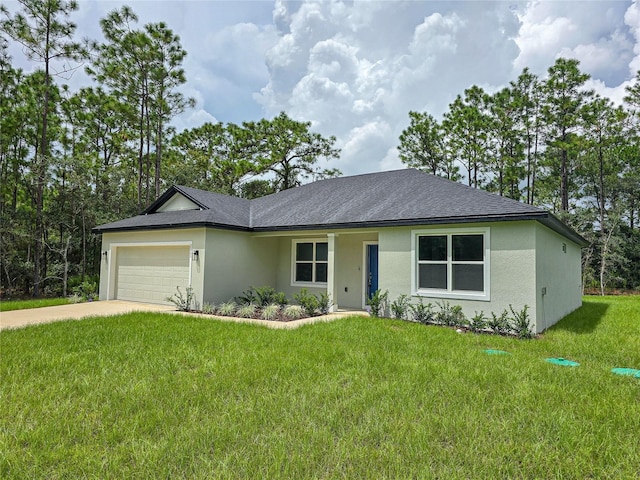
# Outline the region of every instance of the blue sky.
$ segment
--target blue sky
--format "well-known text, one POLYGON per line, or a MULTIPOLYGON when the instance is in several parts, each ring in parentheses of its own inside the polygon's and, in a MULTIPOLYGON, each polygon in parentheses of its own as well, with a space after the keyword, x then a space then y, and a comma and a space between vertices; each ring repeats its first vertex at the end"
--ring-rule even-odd
MULTIPOLYGON (((340 168, 347 175, 402 167, 397 154, 398 136, 408 124, 408 110, 428 111, 439 118, 456 95, 475 83, 492 92, 509 84, 526 66, 543 78, 547 69, 560 56, 579 59, 582 70, 592 75, 591 88, 619 103, 640 65, 640 6, 634 1, 446 1, 264 1, 163 0, 147 1, 82 0, 74 18, 79 36, 100 39, 99 18, 127 3, 139 15, 139 25, 163 20, 179 36, 188 54, 184 64, 188 81, 183 92, 197 99, 197 107, 174 120, 178 129, 198 126, 207 121, 236 122, 271 117, 284 110, 294 119, 311 121, 315 130, 325 135, 336 135, 341 158, 323 166, 340 168)), ((25 61, 19 48, 12 46, 13 62, 28 71, 36 66, 25 61)), ((79 71, 68 82, 73 89, 86 84, 89 80, 79 71)), ((3 2, 14 12, 18 7, 14 0, 3 2)))

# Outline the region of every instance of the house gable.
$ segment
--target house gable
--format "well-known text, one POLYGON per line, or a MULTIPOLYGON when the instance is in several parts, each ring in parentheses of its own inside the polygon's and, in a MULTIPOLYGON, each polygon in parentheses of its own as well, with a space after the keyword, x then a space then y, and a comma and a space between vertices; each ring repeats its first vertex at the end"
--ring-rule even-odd
POLYGON ((202 208, 190 200, 180 193, 176 192, 163 204, 159 206, 155 211, 159 213, 175 211, 195 210, 199 210, 202 208))

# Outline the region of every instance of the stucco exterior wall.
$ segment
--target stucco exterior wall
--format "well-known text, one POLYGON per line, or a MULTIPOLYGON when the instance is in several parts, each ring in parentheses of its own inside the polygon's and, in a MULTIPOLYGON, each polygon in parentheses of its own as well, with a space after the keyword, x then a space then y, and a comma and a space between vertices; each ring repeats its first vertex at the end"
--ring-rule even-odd
MULTIPOLYGON (((417 230, 445 230, 463 229, 470 227, 489 227, 490 247, 490 300, 446 299, 452 305, 461 305, 466 316, 471 317, 477 311, 489 316, 491 312, 500 313, 511 305, 518 311, 528 304, 531 321, 537 318, 536 306, 536 255, 535 251, 536 227, 534 222, 502 222, 500 223, 481 223, 470 225, 445 225, 422 227, 385 228, 380 230, 379 237, 380 252, 379 281, 380 290, 389 290, 389 300, 392 301, 402 294, 412 295, 412 302, 417 302, 419 297, 412 291, 412 264, 414 260, 411 249, 412 231, 417 230)), ((440 298, 424 296, 424 302, 435 304, 440 298)))
MULTIPOLYGON (((468 318, 478 311, 500 313, 511 305, 520 311, 526 304, 536 332, 541 332, 581 305, 581 253, 578 245, 535 221, 480 223, 469 225, 445 225, 418 227, 394 227, 362 232, 355 229, 335 232, 335 301, 341 308, 362 308, 364 277, 364 242, 379 242, 379 289, 389 291, 389 299, 394 300, 402 294, 411 295, 414 303, 420 298, 412 290, 412 238, 416 231, 464 230, 470 227, 489 228, 490 262, 490 297, 485 300, 457 298, 446 299, 451 305, 461 305, 468 318)), ((210 302, 219 303, 233 298, 251 286, 271 286, 292 298, 302 287, 291 285, 293 239, 327 240, 327 232, 293 232, 283 235, 259 235, 222 229, 194 228, 128 232, 106 233, 102 236, 102 249, 108 256, 101 256, 100 300, 115 298, 117 250, 127 246, 188 245, 190 249, 191 284, 197 303, 210 302), (198 259, 192 255, 198 249, 198 259)), ((441 300, 436 296, 424 296, 424 302, 434 304, 441 300)), ((309 289, 315 295, 326 291, 326 287, 309 289)))
POLYGON ((536 312, 536 322, 540 331, 550 327, 566 315, 582 305, 581 284, 581 247, 541 224, 536 224, 536 287, 538 308, 536 312))
POLYGON ((205 229, 200 227, 195 229, 175 229, 106 233, 102 234, 102 251, 107 252, 107 256, 101 255, 100 284, 99 294, 100 300, 115 299, 116 283, 116 270, 118 249, 130 246, 151 246, 155 245, 188 244, 191 250, 199 250, 198 261, 191 260, 191 285, 193 289, 196 301, 201 302, 203 297, 205 253, 205 229))
POLYGON ((276 253, 278 249, 277 239, 271 238, 255 237, 248 233, 218 229, 206 229, 206 247, 208 254, 206 264, 204 302, 217 303, 228 301, 239 295, 251 286, 274 286, 276 282, 276 274, 278 262, 276 253))
POLYGON ((192 210, 200 208, 193 202, 182 195, 175 193, 168 201, 158 208, 157 212, 166 212, 173 211, 192 210))
MULTIPOLYGON (((291 301, 293 299, 293 295, 299 292, 303 287, 292 286, 291 282, 292 268, 292 241, 295 239, 310 239, 318 241, 326 241, 327 237, 325 234, 300 233, 302 234, 276 238, 277 244, 277 269, 275 283, 276 290, 284 292, 291 301)), ((326 287, 321 288, 311 287, 307 287, 308 291, 313 294, 318 294, 326 292, 326 287)))
POLYGON ((336 250, 336 260, 337 290, 336 292, 337 302, 340 308, 346 308, 359 309, 363 308, 364 290, 365 253, 364 249, 365 242, 378 242, 378 233, 368 233, 366 234, 338 234, 336 250))
MULTIPOLYGON (((377 232, 354 233, 353 231, 335 231, 335 265, 336 289, 334 301, 341 308, 349 308, 358 309, 362 308, 363 298, 363 276, 364 242, 375 242, 378 238, 377 232)), ((278 246, 278 257, 277 276, 275 284, 276 289, 285 293, 291 300, 294 294, 298 293, 302 287, 291 285, 292 263, 292 250, 293 240, 308 239, 327 241, 327 233, 302 233, 277 238, 278 246)), ((315 294, 326 292, 328 288, 307 287, 309 292, 315 294)))

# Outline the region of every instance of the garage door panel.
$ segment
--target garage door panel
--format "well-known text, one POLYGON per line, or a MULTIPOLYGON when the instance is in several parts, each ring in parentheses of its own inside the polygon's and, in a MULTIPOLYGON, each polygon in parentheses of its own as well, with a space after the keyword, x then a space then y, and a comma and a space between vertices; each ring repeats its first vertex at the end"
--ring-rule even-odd
POLYGON ((143 247, 118 247, 117 257, 116 298, 125 300, 167 304, 166 298, 176 293, 178 285, 183 292, 189 285, 189 279, 190 255, 188 246, 147 246, 143 247))

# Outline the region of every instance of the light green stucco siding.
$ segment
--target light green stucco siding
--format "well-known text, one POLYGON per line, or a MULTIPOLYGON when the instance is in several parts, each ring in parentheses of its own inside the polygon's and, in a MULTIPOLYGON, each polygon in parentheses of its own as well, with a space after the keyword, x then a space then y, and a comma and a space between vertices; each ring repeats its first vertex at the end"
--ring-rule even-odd
POLYGON ((107 256, 101 254, 100 289, 100 300, 115 299, 117 296, 117 277, 118 255, 119 250, 131 247, 146 247, 151 248, 155 246, 189 246, 190 282, 196 301, 201 303, 203 298, 204 272, 203 266, 206 259, 205 244, 205 228, 196 229, 175 229, 129 232, 103 233, 102 238, 102 252, 107 252, 107 256), (199 254, 197 261, 192 258, 193 250, 198 250, 199 254))
POLYGON ((206 236, 206 249, 208 253, 206 262, 204 298, 206 302, 217 303, 228 301, 239 295, 250 287, 275 286, 277 267, 277 239, 273 238, 256 237, 244 232, 216 229, 207 229, 206 236))
POLYGON ((363 306, 365 282, 364 273, 365 267, 363 263, 365 258, 365 242, 378 242, 378 233, 368 233, 366 234, 348 234, 338 235, 337 240, 336 267, 337 285, 336 294, 338 306, 342 308, 361 309, 363 306))
MULTIPOLYGON (((363 270, 364 248, 365 242, 376 242, 378 238, 377 232, 359 232, 355 230, 335 231, 335 289, 333 301, 340 308, 346 308, 359 309, 363 307, 363 301, 364 297, 363 288, 364 283, 363 270)), ((304 239, 323 241, 327 241, 327 233, 309 232, 293 232, 287 236, 277 237, 277 271, 275 288, 287 294, 290 299, 304 287, 292 285, 292 257, 293 241, 304 239)), ((306 287, 309 292, 315 294, 326 292, 328 287, 306 287)))
MULTIPOLYGON (((415 260, 412 255, 411 246, 412 233, 416 230, 447 231, 463 230, 469 227, 489 227, 490 249, 490 263, 489 267, 490 283, 490 300, 473 300, 454 298, 445 299, 452 305, 460 305, 467 316, 473 316, 476 311, 483 311, 486 316, 493 312, 500 313, 510 305, 519 310, 528 305, 531 319, 536 319, 535 270, 536 266, 535 243, 535 226, 533 222, 504 222, 502 223, 481 223, 470 225, 442 225, 426 227, 410 227, 381 229, 379 235, 380 255, 379 278, 380 290, 389 290, 389 300, 392 301, 402 294, 412 295, 412 301, 417 302, 419 297, 412 290, 412 264, 415 260)), ((443 300, 435 296, 424 296, 424 302, 434 304, 443 300)))
POLYGON ((536 321, 539 332, 551 326, 566 315, 581 306, 582 302, 581 290, 581 250, 579 246, 571 241, 542 225, 536 223, 536 286, 538 307, 536 313, 536 321))
MULTIPOLYGON (((499 314, 510 306, 519 311, 527 304, 531 321, 536 332, 541 332, 581 305, 581 275, 580 246, 535 221, 515 221, 476 224, 381 228, 377 231, 352 229, 332 232, 330 259, 334 258, 332 288, 320 287, 307 288, 314 294, 333 290, 333 301, 341 308, 362 308, 364 296, 364 251, 366 243, 377 242, 379 246, 379 289, 388 290, 391 301, 403 294, 411 295, 413 303, 419 299, 412 282, 414 255, 412 251, 412 239, 417 231, 462 231, 472 228, 488 229, 489 261, 489 296, 483 299, 447 298, 449 304, 461 306, 468 318, 481 311, 487 316, 494 312, 499 314)), ((113 299, 116 294, 116 272, 118 249, 134 246, 169 245, 189 246, 190 280, 198 305, 204 302, 219 303, 234 298, 251 286, 270 286, 292 298, 303 287, 292 284, 292 259, 293 239, 328 240, 328 233, 324 231, 261 234, 207 228, 104 233, 101 248, 109 254, 101 257, 100 299, 113 299), (197 260, 192 254, 198 249, 197 260)), ((424 302, 434 304, 443 300, 436 296, 424 296, 424 302)))
MULTIPOLYGON (((300 233, 298 234, 292 233, 291 236, 277 237, 277 272, 275 285, 276 290, 284 292, 290 300, 294 294, 298 293, 303 287, 292 285, 292 250, 293 240, 305 239, 319 241, 326 241, 327 237, 326 232, 325 234, 311 233, 300 233)), ((315 287, 306 287, 309 292, 316 295, 327 291, 326 287, 319 288, 315 287)))
POLYGON ((168 201, 158 208, 158 212, 180 211, 187 210, 196 210, 200 208, 197 205, 182 195, 176 192, 168 201))
MULTIPOLYGON (((424 230, 449 230, 459 228, 463 230, 468 227, 489 227, 490 249, 490 300, 446 299, 451 305, 460 305, 468 318, 481 310, 488 316, 492 312, 499 314, 511 305, 519 312, 527 305, 531 325, 538 334, 581 305, 581 253, 579 245, 535 221, 516 221, 458 226, 454 225, 424 226, 424 230)), ((380 256, 379 279, 381 291, 388 290, 390 302, 402 294, 412 295, 412 302, 419 299, 412 290, 412 264, 414 260, 411 249, 412 231, 423 228, 382 228, 379 234, 380 256)), ((425 303, 443 301, 436 296, 424 298, 425 303)))

